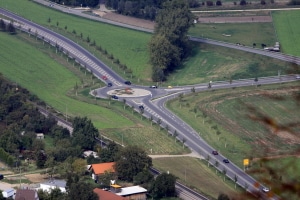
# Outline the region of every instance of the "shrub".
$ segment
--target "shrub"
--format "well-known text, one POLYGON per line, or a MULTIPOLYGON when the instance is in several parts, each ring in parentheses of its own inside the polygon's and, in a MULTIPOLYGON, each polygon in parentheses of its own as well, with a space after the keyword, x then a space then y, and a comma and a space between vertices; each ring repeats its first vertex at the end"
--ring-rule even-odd
POLYGON ((216 0, 216 5, 219 6, 223 5, 221 4, 223 3, 219 0, 217 2, 216 0))
POLYGON ((246 5, 248 3, 244 0, 241 0, 240 3, 240 5, 246 5))
POLYGON ((266 4, 265 0, 261 0, 261 4, 264 5, 266 4))

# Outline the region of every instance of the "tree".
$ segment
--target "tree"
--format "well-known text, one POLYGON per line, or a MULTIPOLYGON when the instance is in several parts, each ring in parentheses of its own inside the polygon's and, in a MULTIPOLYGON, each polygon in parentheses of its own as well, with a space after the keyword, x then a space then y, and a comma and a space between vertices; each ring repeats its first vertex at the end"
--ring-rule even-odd
POLYGON ((216 200, 230 200, 230 198, 225 194, 221 193, 218 197, 218 199, 216 200))
POLYGON ((222 172, 224 175, 224 180, 225 182, 226 178, 227 171, 224 167, 222 172))
POLYGON ((79 174, 79 175, 84 173, 85 170, 87 165, 87 161, 84 159, 79 158, 75 160, 74 161, 72 164, 72 168, 74 173, 79 174))
POLYGON ((46 155, 41 151, 39 151, 36 156, 36 164, 38 168, 43 168, 45 165, 46 159, 46 155))
POLYGON ((0 19, 0 27, 2 31, 6 31, 6 25, 3 19, 0 19))
POLYGON ((241 0, 240 3, 240 5, 246 5, 247 4, 246 0, 241 0))
POLYGON ((219 0, 217 2, 216 0, 216 5, 219 6, 223 5, 221 4, 223 3, 219 0))
POLYGON ((162 121, 159 117, 157 120, 157 123, 159 127, 160 130, 161 128, 161 126, 160 126, 162 122, 162 121))
POLYGON ((153 36, 152 37, 149 44, 150 57, 150 61, 152 65, 152 79, 157 82, 165 80, 165 74, 175 69, 188 54, 190 50, 187 34, 189 27, 193 25, 193 16, 189 9, 189 6, 187 1, 176 0, 164 1, 162 8, 158 13, 156 17, 156 23, 153 36))
POLYGON ((154 179, 154 177, 152 173, 148 170, 143 170, 143 171, 138 173, 133 179, 134 186, 135 185, 141 185, 141 186, 146 188, 149 189, 151 183, 154 179))
POLYGON ((118 145, 114 142, 110 142, 107 146, 107 147, 101 150, 99 155, 101 162, 111 162, 115 161, 117 153, 118 154, 120 150, 120 149, 118 145))
POLYGON ((156 199, 164 197, 172 197, 176 196, 175 185, 176 181, 176 177, 174 175, 165 173, 161 173, 163 174, 158 175, 154 182, 153 183, 150 190, 151 195, 156 199))
POLYGON ((236 174, 234 176, 235 187, 236 189, 236 184, 238 180, 238 178, 236 174))
POLYGON ((93 186, 90 184, 83 181, 78 181, 80 182, 73 182, 70 186, 70 188, 67 195, 67 199, 72 200, 76 199, 77 200, 97 200, 99 199, 96 193, 93 192, 93 186))
POLYGON ((95 128, 90 119, 87 119, 87 117, 82 118, 80 117, 75 117, 73 123, 73 129, 74 127, 72 141, 73 144, 78 145, 83 149, 90 149, 90 150, 94 149, 95 143, 96 145, 95 137, 98 136, 98 130, 95 128))
POLYGON ((12 22, 11 21, 8 25, 7 29, 10 34, 15 34, 16 32, 16 30, 12 22))
POLYGON ((133 181, 133 177, 144 170, 148 170, 152 165, 152 160, 147 154, 144 150, 137 146, 128 146, 124 148, 123 148, 118 155, 116 161, 115 169, 120 180, 129 181, 133 181))

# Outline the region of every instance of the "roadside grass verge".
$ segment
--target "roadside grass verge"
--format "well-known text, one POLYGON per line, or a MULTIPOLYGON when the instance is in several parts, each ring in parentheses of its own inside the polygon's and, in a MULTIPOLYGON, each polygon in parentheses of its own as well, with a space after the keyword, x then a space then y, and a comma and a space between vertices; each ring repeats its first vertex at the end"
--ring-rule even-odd
POLYGON ((195 158, 183 157, 178 157, 174 158, 170 157, 171 158, 156 158, 152 160, 155 168, 156 168, 162 172, 168 172, 174 175, 180 179, 178 181, 192 188, 201 193, 209 196, 217 200, 219 193, 229 194, 242 191, 238 186, 236 190, 234 187, 234 182, 229 180, 226 177, 224 182, 224 176, 221 172, 216 172, 213 167, 207 167, 207 164, 199 159, 195 158))
POLYGON ((213 23, 205 24, 203 23, 198 23, 189 30, 189 34, 193 36, 207 38, 226 42, 231 43, 238 43, 243 44, 246 46, 251 46, 252 48, 254 42, 256 44, 256 48, 262 48, 260 44, 265 44, 268 46, 274 46, 276 41, 276 36, 274 28, 272 23, 213 23), (229 35, 231 36, 225 36, 222 34, 229 35))
POLYGON ((272 16, 273 18, 274 24, 277 34, 278 40, 280 43, 282 52, 293 55, 298 56, 300 56, 300 48, 299 50, 300 42, 299 36, 300 34, 300 29, 299 25, 300 15, 300 10, 292 10, 288 11, 276 11, 272 12, 272 16))
MULTIPOLYGON (((246 158, 260 157, 270 155, 285 154, 289 154, 297 149, 299 142, 299 137, 293 133, 289 134, 284 132, 273 133, 272 127, 267 127, 262 122, 263 118, 254 120, 250 117, 260 117, 261 112, 275 120, 274 123, 280 122, 279 127, 293 122, 296 123, 300 121, 299 114, 297 105, 293 96, 299 91, 299 82, 265 86, 258 88, 254 86, 250 87, 220 90, 213 90, 184 96, 181 100, 177 99, 171 101, 167 103, 167 107, 173 112, 191 125, 200 135, 205 140, 213 147, 231 160, 240 167, 243 167, 243 159, 246 158), (279 98, 284 98, 284 101, 277 101, 279 98), (257 110, 256 111, 249 109, 253 107, 257 110)), ((293 131, 299 130, 299 126, 296 126, 293 131)))

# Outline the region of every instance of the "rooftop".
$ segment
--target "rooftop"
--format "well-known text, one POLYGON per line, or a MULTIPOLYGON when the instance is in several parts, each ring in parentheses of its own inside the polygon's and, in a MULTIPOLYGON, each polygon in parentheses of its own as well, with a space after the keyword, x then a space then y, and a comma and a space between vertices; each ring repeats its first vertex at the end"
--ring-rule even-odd
POLYGON ((100 200, 124 200, 126 199, 122 197, 115 194, 111 192, 107 191, 97 188, 96 188, 92 191, 98 195, 99 199, 100 200))
POLYGON ((41 184, 46 185, 57 187, 64 187, 62 188, 66 187, 66 181, 62 180, 53 179, 55 180, 50 180, 46 182, 41 183, 41 184))
POLYGON ((121 189, 121 192, 117 193, 116 194, 120 196, 125 196, 135 194, 148 192, 147 191, 145 188, 138 186, 132 186, 130 187, 126 187, 121 189))
POLYGON ((103 174, 106 172, 104 171, 111 172, 115 172, 114 168, 113 167, 115 164, 115 162, 108 162, 110 163, 105 163, 93 164, 92 163, 91 168, 97 176, 99 174, 103 174))

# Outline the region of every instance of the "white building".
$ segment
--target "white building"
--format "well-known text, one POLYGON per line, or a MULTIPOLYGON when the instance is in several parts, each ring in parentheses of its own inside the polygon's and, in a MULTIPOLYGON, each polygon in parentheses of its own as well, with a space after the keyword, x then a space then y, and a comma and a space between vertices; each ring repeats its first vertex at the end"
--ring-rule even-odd
POLYGON ((40 184, 40 188, 37 189, 41 189, 45 191, 49 192, 54 189, 57 188, 58 188, 62 191, 60 192, 66 192, 66 181, 62 180, 58 180, 55 179, 51 180, 50 180, 46 182, 40 184))
POLYGON ((9 188, 2 191, 2 196, 5 198, 13 197, 16 191, 12 188, 9 188))

